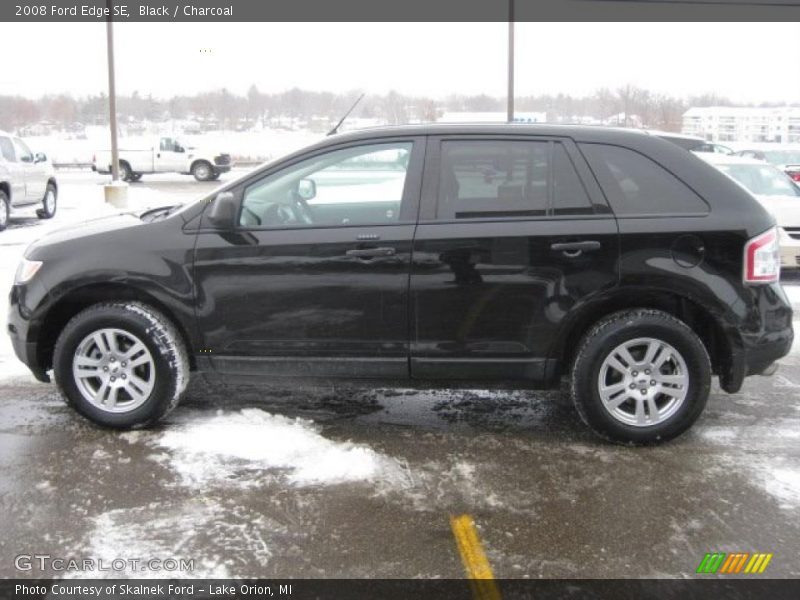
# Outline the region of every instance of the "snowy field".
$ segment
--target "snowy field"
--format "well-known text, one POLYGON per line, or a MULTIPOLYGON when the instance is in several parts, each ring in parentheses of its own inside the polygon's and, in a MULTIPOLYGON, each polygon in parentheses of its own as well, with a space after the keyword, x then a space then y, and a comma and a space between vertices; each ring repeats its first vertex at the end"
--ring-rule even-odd
MULTIPOLYGON (((37 383, 13 356, 6 335, 0 338, 0 568, 0 576, 55 576, 59 572, 15 572, 12 557, 23 550, 57 556, 131 559, 176 557, 196 560, 194 570, 169 576, 220 577, 462 577, 463 571, 449 528, 450 514, 472 513, 497 577, 690 577, 707 550, 774 552, 768 573, 774 577, 800 577, 800 348, 797 344, 774 378, 749 378, 740 394, 729 396, 714 388, 706 413, 691 432, 671 444, 655 448, 621 448, 600 442, 587 431, 561 392, 417 391, 282 387, 266 389, 212 385, 194 380, 184 402, 163 426, 152 430, 121 433, 96 429, 64 406, 52 384, 37 383)), ((30 241, 59 226, 115 212, 103 203, 102 177, 84 172, 62 173, 59 214, 50 222, 23 213, 0 237, 0 285, 8 291, 17 261, 30 241)), ((142 209, 200 197, 215 186, 175 175, 155 177, 130 187, 131 206, 142 209)), ((789 284, 786 292, 800 310, 800 285, 789 284)), ((163 573, 124 568, 123 576, 157 576, 163 573)), ((68 577, 121 574, 71 572, 68 577)), ((3 291, 0 310, 5 315, 7 294, 3 291)))

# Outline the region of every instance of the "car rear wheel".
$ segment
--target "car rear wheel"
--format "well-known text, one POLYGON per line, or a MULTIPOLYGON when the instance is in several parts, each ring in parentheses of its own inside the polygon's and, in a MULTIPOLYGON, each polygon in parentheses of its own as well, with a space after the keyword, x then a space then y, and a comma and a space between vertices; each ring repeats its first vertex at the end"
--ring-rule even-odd
POLYGON ((7 196, 4 191, 0 191, 0 232, 6 229, 8 225, 10 213, 9 200, 7 196))
POLYGON ((48 183, 44 197, 42 201, 42 207, 35 212, 40 219, 50 219, 55 215, 57 208, 57 189, 53 183, 48 183))
POLYGON ((710 389, 711 369, 709 356, 702 342, 686 324, 669 314, 657 310, 639 309, 612 314, 599 322, 584 337, 573 366, 571 386, 573 401, 581 417, 596 433, 614 442, 640 444, 655 443, 672 439, 687 430, 698 418, 705 406, 710 389))
POLYGON ((83 310, 66 325, 56 344, 54 358, 54 370, 57 383, 68 404, 85 417, 102 426, 118 428, 146 427, 153 424, 174 409, 186 388, 189 374, 188 355, 180 335, 167 318, 145 304, 132 302, 99 304, 83 310))
POLYGON ((212 179, 214 172, 212 166, 208 162, 204 161, 197 161, 192 167, 192 174, 197 181, 208 181, 212 179))
POLYGON ((132 176, 132 171, 130 165, 124 161, 120 161, 119 168, 118 172, 120 180, 127 182, 131 180, 132 176))

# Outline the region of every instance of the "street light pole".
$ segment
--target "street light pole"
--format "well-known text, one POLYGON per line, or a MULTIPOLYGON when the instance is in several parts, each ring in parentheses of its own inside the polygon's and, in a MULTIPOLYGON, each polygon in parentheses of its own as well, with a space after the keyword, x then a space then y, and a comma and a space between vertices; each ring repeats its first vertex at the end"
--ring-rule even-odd
POLYGON ((507 120, 510 124, 514 119, 514 0, 509 0, 508 44, 508 79, 507 102, 507 120))
POLYGON ((108 84, 109 90, 109 116, 111 139, 111 165, 112 181, 104 187, 105 202, 116 208, 127 208, 127 183, 120 181, 119 172, 118 131, 116 105, 116 98, 113 29, 113 0, 107 0, 108 15, 106 32, 107 36, 108 84))
POLYGON ((109 112, 111 135, 111 162, 112 182, 118 182, 119 176, 117 126, 116 99, 114 55, 113 22, 111 15, 113 14, 113 0, 107 0, 107 6, 109 10, 107 22, 107 50, 108 72, 109 104, 109 112))

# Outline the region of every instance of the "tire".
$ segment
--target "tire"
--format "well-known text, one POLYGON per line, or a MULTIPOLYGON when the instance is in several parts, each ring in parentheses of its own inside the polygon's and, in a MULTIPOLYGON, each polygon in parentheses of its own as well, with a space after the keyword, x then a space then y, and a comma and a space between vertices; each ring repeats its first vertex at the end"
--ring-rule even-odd
POLYGON ((685 432, 698 418, 706 405, 711 383, 711 365, 708 353, 701 340, 684 322, 660 310, 637 309, 615 313, 599 321, 582 339, 573 365, 571 377, 571 393, 574 404, 583 421, 600 436, 617 443, 634 444, 651 444, 670 440, 685 432))
POLYGON ((58 338, 54 353, 54 371, 56 382, 67 403, 83 416, 100 426, 123 429, 151 426, 177 406, 188 384, 189 364, 186 347, 173 324, 153 308, 138 302, 96 304, 84 310, 70 320, 58 338), (85 377, 76 377, 76 371, 86 373, 85 377), (116 349, 111 351, 113 338, 116 349), (80 367, 90 362, 92 367, 80 367), (112 404, 112 393, 117 405, 112 404))
POLYGON ((197 181, 210 181, 213 177, 214 171, 212 166, 209 162, 200 160, 196 162, 192 165, 191 173, 197 181))
POLYGON ((48 183, 47 186, 44 198, 42 200, 42 208, 36 210, 37 218, 44 219, 50 219, 55 215, 57 208, 57 187, 52 183, 48 183))
POLYGON ((132 171, 129 164, 124 161, 120 161, 119 166, 119 178, 123 181, 127 181, 125 182, 131 181, 132 175, 132 171))
POLYGON ((142 176, 142 173, 137 173, 133 172, 135 173, 131 173, 130 180, 134 182, 141 180, 142 176))
POLYGON ((218 180, 221 174, 220 172, 215 170, 212 175, 210 179, 215 181, 218 180))
POLYGON ((4 191, 0 190, 0 232, 7 228, 10 216, 10 208, 9 201, 8 197, 4 191))

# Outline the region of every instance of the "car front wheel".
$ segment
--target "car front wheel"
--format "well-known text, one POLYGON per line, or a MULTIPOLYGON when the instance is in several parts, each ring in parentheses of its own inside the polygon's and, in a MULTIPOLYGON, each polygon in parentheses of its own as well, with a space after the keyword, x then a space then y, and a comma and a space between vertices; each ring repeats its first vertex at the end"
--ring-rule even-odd
POLYGON ((214 172, 213 169, 209 163, 205 161, 197 161, 192 167, 191 173, 197 181, 210 181, 213 177, 214 172))
POLYGON ((168 319, 147 305, 136 302, 98 304, 86 309, 70 320, 57 340, 54 356, 54 369, 56 381, 67 403, 88 419, 102 426, 118 428, 145 427, 153 424, 176 407, 188 383, 189 369, 187 350, 178 332, 168 319))
POLYGON ((704 408, 710 391, 711 368, 709 356, 701 340, 685 323, 665 312, 645 308, 615 313, 601 320, 583 337, 573 366, 571 388, 574 403, 581 417, 596 433, 614 442, 640 444, 654 443, 669 440, 683 433, 697 420, 704 408))

